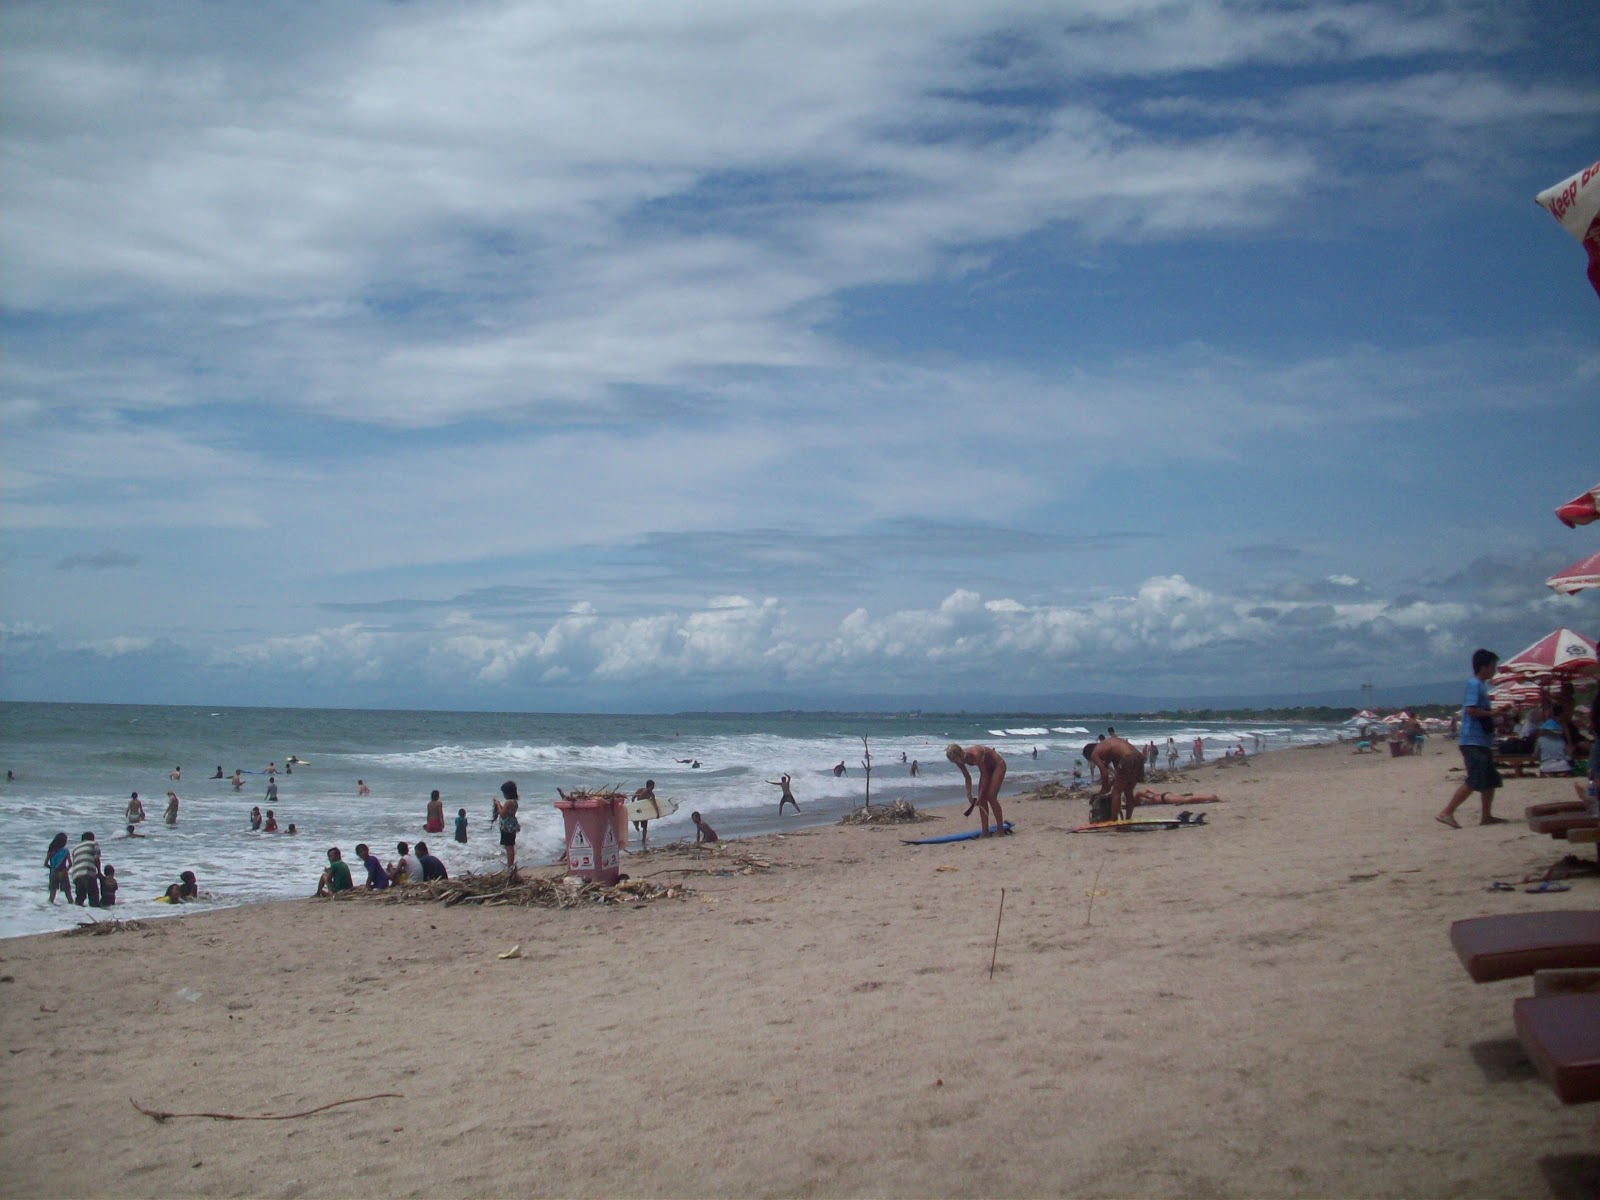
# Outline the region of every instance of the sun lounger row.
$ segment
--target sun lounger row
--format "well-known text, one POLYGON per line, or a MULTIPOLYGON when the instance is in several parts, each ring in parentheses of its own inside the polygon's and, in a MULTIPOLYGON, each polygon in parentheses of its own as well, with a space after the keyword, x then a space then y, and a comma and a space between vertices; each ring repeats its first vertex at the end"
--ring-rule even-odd
POLYGON ((1461 920, 1451 924, 1450 940, 1471 979, 1481 983, 1529 975, 1536 976, 1536 995, 1516 1000, 1513 1015, 1518 1038, 1531 1061, 1564 1104, 1600 1101, 1600 989, 1600 952, 1600 911, 1560 910, 1551 912, 1502 914, 1461 920))

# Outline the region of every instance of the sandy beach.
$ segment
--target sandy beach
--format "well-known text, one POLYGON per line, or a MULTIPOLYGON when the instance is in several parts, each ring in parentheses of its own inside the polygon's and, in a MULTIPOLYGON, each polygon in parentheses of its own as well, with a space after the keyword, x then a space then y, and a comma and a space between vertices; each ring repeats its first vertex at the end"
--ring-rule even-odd
MULTIPOLYGON (((1578 877, 1564 895, 1485 890, 1547 867, 1568 849, 1515 823, 1480 829, 1473 799, 1457 832, 1431 820, 1453 785, 1454 746, 1434 743, 1420 759, 1354 754, 1344 745, 1299 749, 1187 772, 1180 786, 1222 794, 1202 829, 1077 835, 1085 801, 1004 796, 1016 837, 917 848, 900 842, 973 825, 957 806, 915 826, 833 826, 722 843, 717 854, 668 847, 628 859, 630 874, 686 884, 687 895, 630 909, 472 908, 357 899, 252 905, 99 936, 44 935, 0 942, 6 1081, 0 1104, 0 1194, 11 1196, 1452 1196, 1593 1196, 1600 1188, 1600 1135, 1593 1110, 1561 1107, 1524 1059, 1512 1032, 1511 1003, 1530 983, 1471 984, 1447 944, 1452 919, 1493 912, 1596 907, 1600 879, 1578 877), (390 1092, 288 1121, 155 1120, 139 1111, 283 1114, 390 1092)), ((1518 819, 1524 804, 1571 796, 1567 780, 1508 780, 1496 808, 1518 819)))

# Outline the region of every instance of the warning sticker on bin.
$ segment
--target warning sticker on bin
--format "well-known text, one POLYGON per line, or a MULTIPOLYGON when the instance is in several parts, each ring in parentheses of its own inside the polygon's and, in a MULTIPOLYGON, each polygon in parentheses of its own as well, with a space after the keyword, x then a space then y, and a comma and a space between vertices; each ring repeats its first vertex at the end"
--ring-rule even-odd
POLYGON ((568 845, 568 871, 593 871, 595 867, 594 849, 586 837, 581 826, 577 826, 568 845))
POLYGON ((619 855, 618 845, 614 825, 608 824, 606 828, 606 834, 602 848, 600 861, 602 871, 617 868, 619 855))

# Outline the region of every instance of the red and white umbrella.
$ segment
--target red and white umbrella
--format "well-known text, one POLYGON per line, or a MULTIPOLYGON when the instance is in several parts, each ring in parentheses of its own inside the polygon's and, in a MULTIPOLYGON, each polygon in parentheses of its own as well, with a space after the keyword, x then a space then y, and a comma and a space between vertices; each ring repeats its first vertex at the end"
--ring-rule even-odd
POLYGON ((1546 585, 1560 594, 1572 594, 1586 589, 1600 587, 1600 550, 1584 558, 1545 580, 1546 585))
POLYGON ((1504 675, 1524 676, 1592 674, 1600 672, 1600 656, 1595 641, 1569 629, 1561 628, 1500 664, 1500 673, 1504 675))
POLYGON ((1522 708, 1539 704, 1542 698, 1538 686, 1515 686, 1507 688, 1498 689, 1492 694, 1491 707, 1497 709, 1522 708))
POLYGON ((1588 260, 1588 277, 1596 293, 1600 295, 1600 161, 1536 195, 1536 202, 1549 211, 1571 235, 1583 244, 1588 260))
POLYGON ((1600 518, 1600 483, 1587 492, 1562 505, 1555 510, 1556 516, 1570 528, 1591 523, 1600 518))

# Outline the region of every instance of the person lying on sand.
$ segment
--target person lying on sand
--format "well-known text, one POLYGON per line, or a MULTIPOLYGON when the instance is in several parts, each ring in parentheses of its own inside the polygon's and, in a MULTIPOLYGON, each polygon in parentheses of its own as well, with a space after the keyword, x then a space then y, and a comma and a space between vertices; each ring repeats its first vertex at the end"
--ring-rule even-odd
POLYGON ((1192 803, 1212 803, 1220 801, 1220 797, 1214 794, 1158 792, 1148 788, 1139 788, 1134 793, 1134 799, 1140 804, 1149 805, 1170 804, 1174 805, 1192 803))

